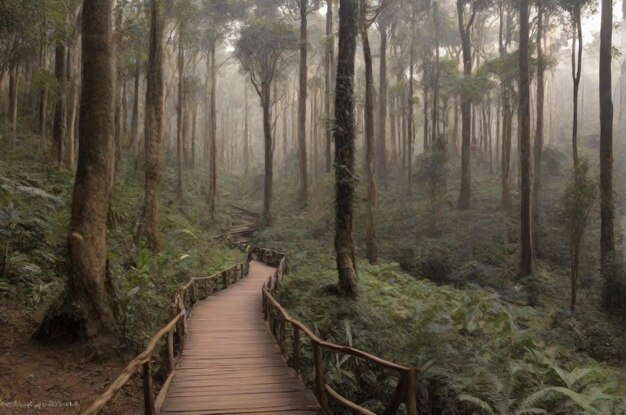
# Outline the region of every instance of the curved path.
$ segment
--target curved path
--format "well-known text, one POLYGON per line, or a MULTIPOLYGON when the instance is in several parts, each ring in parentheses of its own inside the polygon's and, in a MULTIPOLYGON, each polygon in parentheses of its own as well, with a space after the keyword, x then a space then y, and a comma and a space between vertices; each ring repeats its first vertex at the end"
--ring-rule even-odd
POLYGON ((251 261, 248 276, 236 284, 209 297, 195 306, 188 320, 187 339, 181 359, 168 390, 161 414, 289 414, 316 413, 320 408, 314 396, 284 361, 262 317, 261 310, 261 286, 276 269, 260 263, 251 261))

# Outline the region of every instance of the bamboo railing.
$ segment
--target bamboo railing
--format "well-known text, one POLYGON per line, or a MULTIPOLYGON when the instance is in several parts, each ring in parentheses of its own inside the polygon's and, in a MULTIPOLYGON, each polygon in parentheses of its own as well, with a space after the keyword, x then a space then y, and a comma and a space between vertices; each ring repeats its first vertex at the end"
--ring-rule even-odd
POLYGON ((287 269, 286 264, 286 254, 262 248, 248 248, 248 263, 253 256, 258 260, 276 268, 274 274, 269 277, 262 287, 263 303, 263 314, 285 360, 289 361, 286 343, 287 327, 291 326, 292 342, 292 357, 293 367, 300 376, 302 372, 301 363, 301 333, 309 339, 313 355, 314 375, 318 400, 324 412, 331 413, 329 398, 334 400, 337 404, 355 414, 374 415, 372 412, 347 399, 334 390, 326 381, 325 370, 322 353, 324 349, 334 352, 348 355, 371 362, 377 366, 397 372, 399 376, 397 385, 383 414, 388 415, 395 414, 401 404, 405 402, 407 415, 417 415, 416 382, 418 368, 401 365, 388 361, 363 351, 348 346, 336 344, 322 340, 309 329, 306 325, 290 316, 273 295, 287 269))
POLYGON ((109 385, 105 392, 92 403, 81 415, 87 415, 98 414, 117 394, 141 368, 143 381, 144 413, 148 415, 155 415, 159 413, 163 405, 178 359, 182 354, 186 336, 186 322, 195 304, 199 299, 203 299, 220 290, 226 288, 247 275, 247 263, 240 263, 208 277, 195 277, 191 279, 177 290, 172 305, 173 318, 153 336, 144 350, 129 363, 115 381, 109 385), (154 392, 151 364, 152 357, 159 341, 166 335, 167 358, 168 376, 155 399, 154 392), (177 340, 175 348, 174 336, 177 340))

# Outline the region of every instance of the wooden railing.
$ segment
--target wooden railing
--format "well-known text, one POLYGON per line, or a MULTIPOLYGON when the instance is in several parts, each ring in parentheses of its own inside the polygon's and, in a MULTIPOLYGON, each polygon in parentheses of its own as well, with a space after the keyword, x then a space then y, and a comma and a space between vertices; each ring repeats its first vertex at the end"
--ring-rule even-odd
POLYGON ((238 281, 247 275, 247 262, 238 264, 208 277, 195 277, 177 290, 172 305, 172 319, 154 335, 144 350, 129 363, 115 381, 109 385, 106 391, 85 410, 82 415, 98 414, 116 395, 129 381, 133 375, 142 369, 144 404, 145 415, 154 415, 159 413, 164 402, 177 363, 176 361, 182 354, 186 336, 186 322, 196 302, 238 281), (161 389, 155 399, 154 394, 151 361, 158 342, 166 335, 168 375, 161 389), (176 336, 176 349, 174 340, 176 336))
POLYGON ((416 367, 405 366, 385 360, 371 354, 348 346, 336 344, 322 340, 316 335, 304 324, 290 316, 273 295, 280 282, 283 275, 286 271, 286 254, 262 248, 248 248, 248 262, 253 258, 277 268, 273 275, 269 277, 262 287, 264 319, 268 322, 270 330, 286 360, 289 361, 286 338, 288 325, 291 327, 291 340, 292 348, 291 355, 292 365, 298 374, 302 374, 301 361, 301 333, 309 339, 313 357, 314 375, 318 400, 322 408, 326 413, 330 413, 329 398, 333 399, 337 404, 355 414, 374 415, 374 413, 343 397, 328 384, 325 379, 325 369, 322 353, 323 349, 342 354, 353 356, 370 362, 379 367, 394 371, 399 375, 397 385, 383 414, 388 415, 395 414, 402 402, 406 403, 406 411, 408 415, 417 415, 416 380, 418 371, 416 367))

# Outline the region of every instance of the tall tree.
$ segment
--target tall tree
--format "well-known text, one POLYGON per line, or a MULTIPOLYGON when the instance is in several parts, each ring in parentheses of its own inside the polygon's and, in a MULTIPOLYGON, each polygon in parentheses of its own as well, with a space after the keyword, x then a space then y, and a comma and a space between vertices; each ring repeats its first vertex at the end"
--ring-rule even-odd
POLYGON ((332 147, 332 132, 330 120, 331 116, 331 98, 333 90, 333 81, 332 77, 335 58, 334 44, 333 19, 333 4, 334 0, 326 0, 326 31, 325 48, 324 71, 325 82, 324 101, 324 108, 326 121, 325 125, 325 169, 326 173, 330 173, 331 169, 332 159, 331 151, 332 147))
POLYGON ((339 46, 337 61, 335 105, 335 128, 334 132, 335 146, 335 187, 336 191, 335 244, 336 258, 339 286, 340 290, 346 295, 355 296, 357 292, 357 275, 353 234, 353 209, 355 190, 355 129, 353 85, 358 16, 357 11, 358 7, 357 0, 340 0, 340 13, 338 30, 339 46))
POLYGON ((141 232, 146 241, 148 246, 154 253, 160 249, 160 242, 158 225, 159 221, 159 207, 158 198, 160 178, 160 157, 162 132, 164 92, 163 87, 163 74, 162 21, 160 0, 151 0, 149 52, 147 74, 145 131, 144 146, 145 159, 144 204, 141 226, 141 232))
MULTIPOLYGON (((248 0, 202 0, 201 14, 202 18, 202 27, 207 28, 203 34, 206 45, 206 76, 205 121, 205 143, 204 150, 209 174, 207 199, 210 217, 214 218, 217 194, 217 114, 216 94, 217 88, 217 72, 219 67, 216 63, 216 50, 220 41, 228 29, 229 23, 244 16, 252 2, 248 0)), ((257 11, 265 10, 266 5, 257 2, 257 11)), ((186 3, 181 4, 188 9, 187 17, 194 18, 188 14, 190 9, 186 3)))
MULTIPOLYGON (((387 139, 386 133, 387 127, 387 107, 388 103, 387 80, 387 57, 388 35, 388 29, 390 25, 390 21, 393 17, 387 8, 378 16, 377 21, 378 30, 380 35, 379 83, 378 134, 376 149, 376 167, 377 177, 381 180, 386 180, 387 168, 387 153, 386 155, 387 139)), ((393 133, 391 139, 393 144, 395 138, 393 133)), ((393 129, 393 120, 391 124, 393 129)))
POLYGON ((533 183, 533 195, 532 199, 533 207, 533 238, 535 255, 537 255, 537 233, 536 231, 539 219, 539 203, 541 188, 542 160, 543 147, 544 115, 544 106, 545 84, 544 76, 545 68, 543 49, 543 20, 545 11, 544 0, 537 0, 537 31, 536 35, 537 61, 536 124, 533 157, 534 166, 533 183))
POLYGON ((417 2, 413 0, 410 0, 411 14, 410 32, 411 34, 410 41, 409 64, 408 93, 408 102, 405 102, 407 106, 407 125, 406 129, 407 131, 406 144, 407 178, 408 188, 408 192, 411 192, 413 174, 413 170, 412 166, 414 153, 413 146, 415 133, 414 132, 415 127, 414 122, 414 77, 416 33, 417 15, 417 2))
POLYGON ((269 226, 271 222, 271 204, 273 180, 273 154, 274 150, 273 131, 273 123, 271 111, 272 103, 272 87, 275 80, 283 74, 286 66, 284 55, 286 51, 295 49, 297 45, 297 38, 291 27, 282 22, 276 22, 267 18, 254 19, 249 25, 241 29, 240 36, 237 42, 235 53, 243 68, 250 76, 251 82, 260 98, 263 116, 264 150, 265 171, 262 222, 263 226, 269 226))
POLYGON ((531 186, 531 157, 530 134, 530 81, 529 58, 529 0, 522 0, 520 4, 519 61, 519 93, 520 97, 518 118, 520 147, 519 153, 520 159, 521 186, 520 193, 521 200, 520 207, 520 275, 524 276, 532 274, 534 270, 534 258, 532 238, 531 186))
POLYGON ((185 62, 184 47, 185 25, 185 16, 181 16, 178 25, 178 51, 177 60, 178 82, 177 113, 177 128, 176 141, 177 163, 176 161, 177 171, 177 195, 179 199, 183 197, 183 180, 182 176, 183 154, 183 142, 184 138, 183 133, 183 118, 185 110, 184 88, 185 76, 185 62))
POLYGON ((55 46, 55 75, 58 85, 57 96, 55 106, 53 124, 53 141, 52 154, 54 160, 59 167, 63 163, 65 135, 65 90, 66 76, 65 72, 66 64, 66 48, 63 40, 59 39, 55 46))
POLYGON ((366 157, 366 172, 368 184, 367 205, 366 246, 366 251, 369 262, 373 264, 378 262, 378 249, 376 233, 376 220, 377 198, 375 154, 374 107, 374 93, 373 66, 368 34, 367 0, 359 0, 359 25, 365 68, 365 135, 366 157))
POLYGON ((582 28, 582 13, 589 0, 560 0, 560 5, 569 15, 571 22, 572 29, 571 56, 571 74, 573 86, 572 126, 572 152, 574 165, 577 166, 579 157, 578 150, 578 106, 579 104, 578 99, 580 83, 582 72, 583 37, 582 28))
MULTIPOLYGON (((470 157, 471 145, 471 99, 467 92, 463 92, 461 98, 462 137, 461 150, 461 184, 457 207, 461 210, 469 209, 471 205, 470 157)), ((456 4, 458 23, 462 46, 463 70, 464 75, 467 80, 471 77, 472 71, 471 30, 476 14, 476 8, 466 0, 457 0, 456 4), (465 21, 465 9, 469 3, 471 8, 470 17, 467 23, 465 21)))
POLYGON ((613 115, 611 65, 613 17, 611 0, 602 0, 600 43, 599 94, 600 106, 600 193, 601 225, 600 247, 601 257, 601 274, 605 280, 605 288, 604 303, 605 307, 611 310, 618 307, 620 289, 618 283, 619 274, 615 268, 616 260, 614 226, 614 208, 612 175, 613 177, 613 115))
POLYGON ((83 4, 82 48, 83 60, 79 136, 79 155, 72 200, 69 228, 69 257, 71 269, 71 291, 79 313, 83 314, 87 337, 103 336, 113 333, 115 321, 106 286, 107 242, 107 224, 108 200, 110 188, 109 175, 110 159, 112 155, 113 121, 112 27, 111 23, 112 0, 85 0, 83 4))
POLYGON ((299 56, 299 66, 298 77, 299 81, 298 98, 298 143, 299 165, 299 180, 300 184, 299 191, 299 201, 303 207, 306 205, 308 197, 308 187, 307 176, 308 172, 307 163, 306 132, 306 112, 307 90, 307 77, 308 73, 307 60, 308 43, 307 22, 307 17, 309 13, 317 8, 317 0, 298 0, 298 11, 300 23, 299 56))

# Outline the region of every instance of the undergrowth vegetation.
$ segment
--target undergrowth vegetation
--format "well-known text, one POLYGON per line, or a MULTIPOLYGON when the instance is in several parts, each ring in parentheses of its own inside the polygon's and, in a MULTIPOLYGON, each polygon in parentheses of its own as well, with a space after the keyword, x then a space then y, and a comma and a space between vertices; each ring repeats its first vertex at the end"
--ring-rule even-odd
MULTIPOLYGON (((275 227, 256 234, 256 244, 287 251, 290 271, 279 288, 279 299, 295 317, 306 323, 323 338, 342 344, 349 344, 385 358, 421 368, 419 379, 419 400, 423 413, 496 414, 623 414, 626 410, 626 380, 623 325, 598 309, 602 281, 597 273, 598 212, 592 212, 584 238, 578 312, 569 313, 569 253, 566 233, 554 220, 568 172, 558 150, 548 149, 545 170, 551 174, 546 181, 541 209, 540 244, 541 269, 534 278, 515 280, 517 261, 517 206, 510 213, 499 208, 499 181, 488 173, 488 163, 481 164, 475 182, 472 211, 460 213, 452 206, 458 189, 447 188, 444 208, 432 210, 432 187, 419 181, 407 198, 405 181, 381 185, 378 223, 383 262, 375 266, 359 260, 359 295, 356 301, 335 296, 336 275, 332 237, 332 178, 323 178, 319 186, 325 188, 304 213, 294 212, 287 203, 279 204, 275 227)), ((328 352, 325 357, 331 385, 346 397, 375 411, 383 411, 398 379, 352 357, 341 357, 328 352)), ((357 212, 355 241, 363 253, 364 209, 357 212)), ((293 198, 287 183, 279 200, 293 198)), ((364 183, 359 183, 359 198, 366 193, 364 183)))
MULTIPOLYGON (((214 236, 220 234, 227 217, 223 214, 213 223, 209 222, 199 173, 188 172, 184 198, 180 201, 173 190, 174 171, 165 170, 161 192, 161 225, 162 251, 155 256, 135 237, 138 218, 143 200, 141 173, 135 170, 134 160, 123 160, 119 168, 113 196, 113 211, 108 238, 109 260, 108 269, 118 297, 117 310, 125 349, 138 350, 170 316, 174 289, 193 276, 204 276, 230 266, 241 259, 241 253, 224 247, 214 236)), ((32 154, 17 150, 4 153, 0 162, 0 295, 23 302, 35 315, 42 316, 50 304, 61 300, 66 281, 65 263, 67 244, 66 238, 73 177, 72 172, 51 166, 32 154)), ((22 138, 36 145, 35 138, 27 136, 22 138)))

